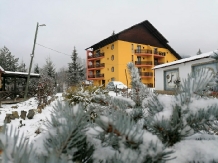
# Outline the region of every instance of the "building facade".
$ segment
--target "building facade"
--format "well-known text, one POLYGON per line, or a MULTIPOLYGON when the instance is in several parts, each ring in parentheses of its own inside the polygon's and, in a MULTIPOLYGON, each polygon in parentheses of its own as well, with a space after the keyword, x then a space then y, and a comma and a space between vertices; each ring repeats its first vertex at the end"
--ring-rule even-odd
POLYGON ((181 82, 188 78, 188 74, 194 73, 194 72, 200 68, 209 68, 214 74, 215 75, 218 71, 218 61, 210 57, 214 52, 207 52, 209 53, 205 53, 198 55, 197 55, 179 60, 173 62, 160 65, 154 67, 155 73, 155 86, 156 84, 155 91, 158 93, 170 94, 174 94, 174 92, 176 88, 176 81, 178 80, 181 82))
POLYGON ((94 85, 107 85, 108 82, 113 81, 120 81, 129 86, 130 86, 130 78, 127 67, 127 63, 132 62, 138 67, 141 78, 142 83, 146 84, 150 87, 154 87, 155 80, 153 66, 177 60, 182 58, 168 45, 168 42, 157 30, 150 22, 146 20, 129 28, 124 30, 105 39, 93 45, 86 49, 87 53, 87 80, 93 80, 94 85))

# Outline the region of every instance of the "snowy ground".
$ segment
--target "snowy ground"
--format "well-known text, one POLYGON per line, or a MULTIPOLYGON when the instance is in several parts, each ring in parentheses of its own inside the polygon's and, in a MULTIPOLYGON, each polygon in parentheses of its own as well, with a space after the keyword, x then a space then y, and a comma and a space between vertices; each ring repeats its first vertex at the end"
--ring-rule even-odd
MULTIPOLYGON (((200 135, 194 135, 174 145, 172 148, 175 152, 171 155, 177 158, 167 162, 172 163, 180 163, 189 162, 197 159, 195 158, 200 158, 199 162, 208 162, 212 158, 218 159, 217 151, 218 147, 218 135, 211 135, 211 136, 202 134, 200 135), (197 140, 201 138, 203 140, 197 140)), ((50 112, 57 101, 52 102, 52 103, 42 110, 42 113, 35 114, 34 118, 30 120, 28 119, 23 120, 21 118, 13 120, 8 124, 9 128, 11 126, 18 128, 20 132, 24 133, 25 137, 30 140, 31 143, 33 143, 36 149, 36 152, 40 153, 40 152, 44 151, 43 142, 47 134, 47 130, 44 125, 47 119, 51 115, 50 112), (22 120, 22 123, 26 125, 19 128, 20 120, 22 120), (38 128, 41 133, 39 134, 35 133, 38 128)), ((6 113, 10 113, 13 111, 18 111, 19 115, 20 115, 21 110, 27 111, 31 109, 37 109, 37 104, 36 99, 32 98, 24 102, 16 104, 3 104, 2 107, 4 108, 0 108, 0 125, 4 125, 4 120, 6 113), (12 106, 17 106, 17 108, 12 108, 12 106)), ((163 112, 161 116, 168 116, 168 109, 173 101, 171 96, 164 95, 160 95, 165 108, 165 112, 163 112)), ((115 96, 119 96, 121 95, 114 92, 110 91, 108 95, 115 96)), ((204 101, 196 101, 195 105, 204 105, 204 101)), ((57 94, 59 100, 63 100, 61 99, 62 93, 57 94)), ((211 102, 213 101, 208 101, 211 102)))
MULTIPOLYGON (((19 129, 19 132, 24 134, 25 138, 30 140, 30 143, 34 143, 34 145, 38 150, 35 152, 41 152, 43 147, 43 144, 44 136, 47 130, 44 125, 46 121, 46 119, 50 117, 50 112, 57 101, 53 101, 50 105, 47 105, 43 110, 42 108, 42 113, 36 113, 33 118, 34 119, 30 119, 26 118, 25 120, 21 119, 21 118, 13 120, 8 124, 7 124, 10 128, 11 126, 16 128, 19 129), (25 126, 20 127, 20 121, 22 120, 22 124, 25 124, 25 126), (40 134, 37 134, 37 130, 41 132, 40 134)), ((0 107, 0 126, 3 126, 4 124, 4 120, 7 113, 11 114, 13 110, 14 111, 18 111, 19 116, 22 110, 27 111, 27 115, 30 109, 37 109, 37 102, 34 98, 30 98, 30 99, 24 102, 19 103, 15 104, 3 104, 1 109, 0 107), (16 107, 18 108, 13 108, 16 107)), ((59 93, 55 95, 59 97, 58 99, 61 100, 62 93, 59 93)))

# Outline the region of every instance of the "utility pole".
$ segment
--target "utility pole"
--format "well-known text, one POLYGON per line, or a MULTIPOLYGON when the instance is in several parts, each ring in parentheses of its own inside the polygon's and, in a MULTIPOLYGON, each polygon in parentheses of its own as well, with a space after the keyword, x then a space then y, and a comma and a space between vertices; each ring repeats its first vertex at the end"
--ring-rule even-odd
POLYGON ((45 24, 39 25, 38 21, 37 23, 35 35, 33 47, 32 52, 31 56, 30 54, 31 57, 29 69, 27 81, 25 89, 24 99, 25 101, 27 97, 29 84, 30 76, 32 65, 33 60, 34 56, 35 46, 37 37, 38 29, 39 26, 47 26, 45 24))

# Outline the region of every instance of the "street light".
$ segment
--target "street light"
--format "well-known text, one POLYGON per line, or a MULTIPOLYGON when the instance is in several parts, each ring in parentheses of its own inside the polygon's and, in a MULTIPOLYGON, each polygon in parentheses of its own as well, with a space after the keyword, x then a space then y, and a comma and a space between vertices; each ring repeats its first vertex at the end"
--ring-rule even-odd
POLYGON ((27 96, 29 83, 31 70, 32 66, 33 59, 34 55, 35 47, 37 37, 38 29, 39 26, 47 26, 44 24, 39 25, 38 21, 37 23, 35 35, 33 47, 32 53, 31 56, 30 54, 31 58, 29 69, 28 75, 27 82, 25 89, 24 100, 26 100, 27 96))

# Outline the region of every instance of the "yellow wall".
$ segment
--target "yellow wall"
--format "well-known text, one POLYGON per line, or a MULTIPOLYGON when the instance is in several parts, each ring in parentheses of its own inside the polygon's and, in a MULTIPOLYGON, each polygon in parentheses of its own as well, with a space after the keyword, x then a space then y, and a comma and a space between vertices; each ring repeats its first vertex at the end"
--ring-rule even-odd
MULTIPOLYGON (((125 74, 125 70, 126 70, 128 82, 128 86, 130 87, 130 82, 131 82, 129 73, 127 68, 127 64, 128 62, 132 62, 132 55, 133 57, 133 62, 137 61, 137 55, 134 54, 134 50, 137 49, 137 45, 141 45, 141 49, 148 49, 153 50, 154 48, 158 48, 158 51, 165 52, 166 56, 163 58, 158 58, 159 61, 164 63, 171 62, 177 60, 177 59, 174 55, 170 53, 170 51, 164 48, 152 47, 154 46, 139 44, 123 41, 118 40, 101 48, 100 49, 100 53, 104 52, 104 58, 102 58, 100 62, 105 64, 105 68, 101 69, 99 73, 104 74, 105 85, 107 85, 111 80, 111 78, 115 78, 115 81, 120 81, 127 85, 126 75, 125 74), (112 55, 114 55, 114 60, 110 60, 112 55), (114 72, 110 72, 112 67, 114 67, 114 72), (111 48, 112 45, 114 45, 114 49, 111 48)), ((141 61, 151 61, 154 65, 154 57, 152 56, 141 56, 141 61)), ((140 80, 144 83, 154 83, 154 74, 152 78, 143 78, 140 80)), ((155 72, 151 69, 154 67, 143 67, 141 68, 142 72, 144 72, 155 72)), ((94 80, 94 85, 100 85, 102 84, 101 80, 94 80)))

